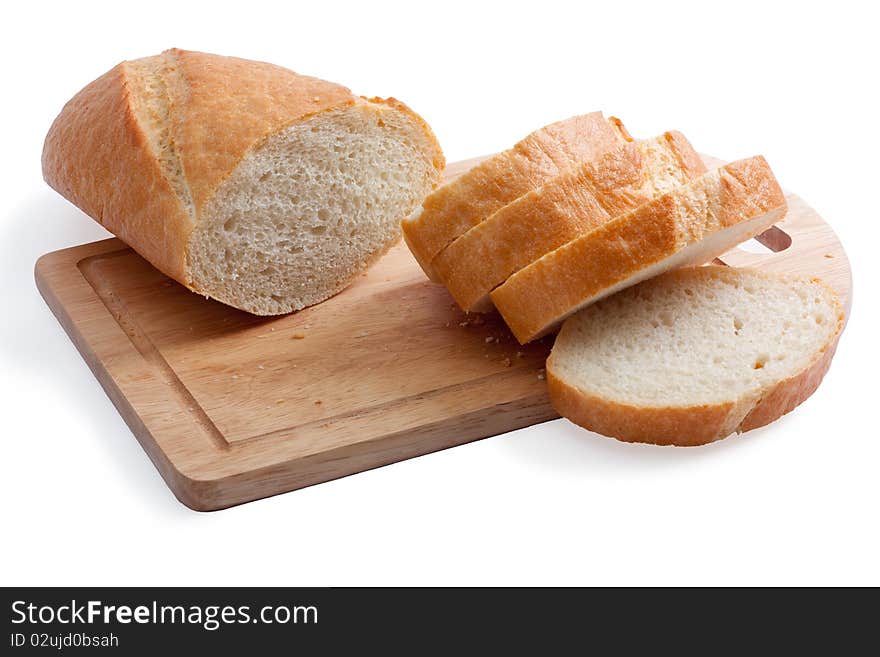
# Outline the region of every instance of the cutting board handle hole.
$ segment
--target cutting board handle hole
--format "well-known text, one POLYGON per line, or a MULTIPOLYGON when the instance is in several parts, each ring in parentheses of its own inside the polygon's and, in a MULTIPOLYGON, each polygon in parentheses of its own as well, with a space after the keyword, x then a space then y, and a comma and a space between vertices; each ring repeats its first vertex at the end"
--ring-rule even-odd
POLYGON ((739 245, 738 248, 748 253, 763 255, 777 253, 785 250, 791 246, 792 241, 790 236, 779 228, 772 226, 764 232, 749 240, 739 245))

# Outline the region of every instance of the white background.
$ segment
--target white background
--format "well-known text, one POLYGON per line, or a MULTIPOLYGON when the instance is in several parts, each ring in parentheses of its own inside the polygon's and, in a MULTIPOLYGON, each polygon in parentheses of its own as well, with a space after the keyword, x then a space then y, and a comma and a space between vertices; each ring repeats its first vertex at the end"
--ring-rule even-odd
POLYGON ((0 244, 3 318, 0 322, 0 505, 0 583, 125 585, 566 584, 879 584, 880 433, 877 427, 878 225, 878 22, 856 3, 699 2, 695 3, 485 3, 289 2, 179 2, 6 3, 0 54, 3 70, 0 244), (104 231, 42 183, 39 160, 43 136, 60 107, 77 90, 122 59, 148 55, 173 46, 265 60, 348 85, 359 94, 399 96, 430 121, 451 161, 505 148, 541 124, 598 108, 621 117, 637 137, 680 128, 701 151, 729 159, 763 153, 785 187, 801 194, 834 226, 850 256, 855 280, 855 307, 830 372, 819 391, 799 409, 768 428, 703 448, 683 450, 621 444, 557 421, 229 510, 204 515, 184 508, 173 497, 34 288, 32 265, 45 252, 102 238, 104 231))

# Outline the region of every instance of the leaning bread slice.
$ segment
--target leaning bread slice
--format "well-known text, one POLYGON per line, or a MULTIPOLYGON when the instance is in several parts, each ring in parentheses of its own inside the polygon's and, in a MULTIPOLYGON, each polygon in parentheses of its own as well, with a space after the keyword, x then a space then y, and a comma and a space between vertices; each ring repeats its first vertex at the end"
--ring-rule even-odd
POLYGON ((420 117, 398 101, 360 98, 344 87, 266 63, 174 49, 155 56, 123 62, 81 90, 63 109, 46 136, 43 153, 43 176, 52 187, 132 247, 158 269, 194 291, 256 315, 284 314, 321 301, 341 290, 400 239, 399 224, 439 182, 445 159, 432 132, 420 117))
POLYGON ((544 255, 607 221, 705 173, 706 167, 687 139, 679 132, 668 132, 657 138, 624 144, 594 160, 583 163, 561 174, 503 207, 454 241, 434 259, 433 268, 463 310, 484 312, 491 310, 490 292, 514 273, 544 255))
POLYGON ((403 222, 403 231, 408 246, 426 274, 433 280, 438 280, 432 268, 433 260, 449 243, 511 201, 579 162, 592 159, 631 139, 620 121, 613 117, 605 119, 599 111, 551 124, 532 133, 509 149, 487 159, 433 192, 414 213, 403 222))
POLYGON ((844 322, 843 310, 835 293, 821 281, 801 276, 771 274, 755 270, 708 266, 674 270, 596 303, 566 321, 556 339, 547 367, 550 400, 558 412, 582 427, 623 441, 685 446, 700 445, 767 424, 798 406, 816 390, 831 362, 844 322))
POLYGON ((706 174, 600 226, 596 229, 547 254, 515 274, 491 293, 492 300, 519 341, 525 343, 555 330, 566 318, 594 301, 670 269, 691 264, 702 264, 755 235, 783 218, 786 211, 784 195, 764 158, 758 156, 729 164, 706 174))

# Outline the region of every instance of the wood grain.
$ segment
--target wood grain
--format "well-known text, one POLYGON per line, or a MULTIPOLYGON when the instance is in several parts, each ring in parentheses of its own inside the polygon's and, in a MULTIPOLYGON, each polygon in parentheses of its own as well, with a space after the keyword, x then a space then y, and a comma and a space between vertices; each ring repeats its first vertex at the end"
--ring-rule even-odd
MULTIPOLYGON (((548 402, 542 372, 552 337, 521 348, 497 315, 465 316, 442 287, 429 283, 402 244, 337 297, 298 313, 276 318, 259 318, 195 295, 161 274, 119 240, 111 239, 46 254, 36 263, 36 280, 41 293, 178 499, 198 511, 219 509, 317 483, 556 418, 548 402)), ((721 258, 727 264, 806 273, 827 279, 850 307, 852 286, 847 258, 831 228, 798 197, 789 196, 790 213, 783 223, 760 238, 772 249, 788 248, 766 255, 733 251, 721 258)), ((450 165, 446 176, 456 176, 482 158, 450 165)))

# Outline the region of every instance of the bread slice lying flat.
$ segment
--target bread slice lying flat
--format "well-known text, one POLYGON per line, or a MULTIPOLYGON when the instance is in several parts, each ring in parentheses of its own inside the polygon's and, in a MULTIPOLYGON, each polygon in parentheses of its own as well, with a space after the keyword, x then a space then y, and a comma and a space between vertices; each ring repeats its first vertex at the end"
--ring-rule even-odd
POLYGON ((564 322, 546 366, 551 402, 562 415, 584 428, 625 441, 684 446, 700 445, 768 424, 796 407, 814 392, 828 369, 844 324, 844 313, 836 294, 819 280, 796 276, 776 275, 753 270, 710 266, 672 271, 598 302, 564 322))
POLYGON ((605 222, 705 173, 707 168, 685 137, 677 132, 668 132, 654 139, 626 143, 594 160, 583 163, 561 174, 503 207, 455 240, 434 259, 433 267, 461 308, 467 311, 488 311, 492 309, 489 293, 514 273, 544 255, 605 222))
POLYGON ((51 186, 131 246, 156 267, 193 290, 249 312, 264 315, 286 313, 320 301, 339 291, 400 238, 399 224, 439 182, 445 159, 430 129, 421 118, 396 100, 360 99, 344 87, 264 63, 172 49, 160 55, 122 63, 84 88, 66 105, 47 134, 43 154, 43 176, 51 186))
POLYGON ((606 223, 544 256, 518 272, 491 293, 492 300, 519 341, 525 343, 553 331, 569 316, 598 299, 676 267, 707 262, 739 243, 761 232, 784 217, 786 207, 784 196, 772 172, 763 157, 758 156, 732 163, 704 175, 606 223))
POLYGON ((436 190, 403 224, 404 235, 409 248, 429 278, 438 281, 432 265, 434 258, 452 241, 514 199, 526 193, 579 162, 592 159, 631 139, 620 121, 612 117, 606 120, 599 111, 555 123, 533 132, 510 149, 493 156, 436 190))

